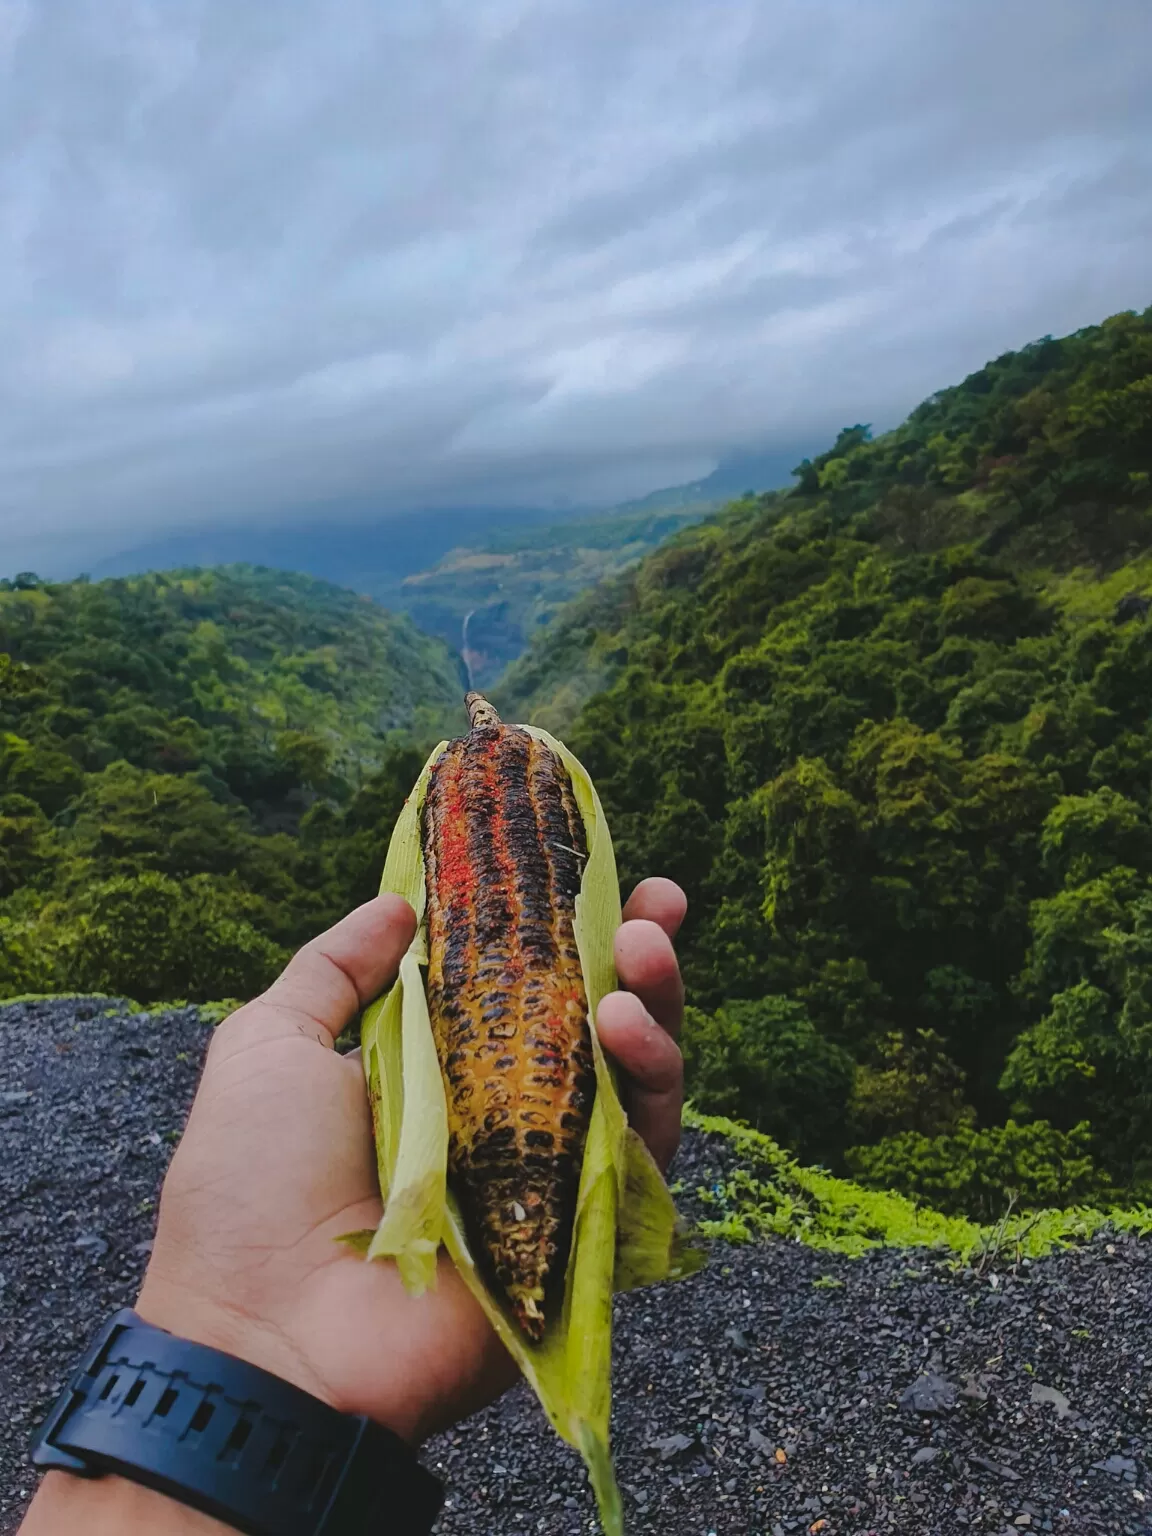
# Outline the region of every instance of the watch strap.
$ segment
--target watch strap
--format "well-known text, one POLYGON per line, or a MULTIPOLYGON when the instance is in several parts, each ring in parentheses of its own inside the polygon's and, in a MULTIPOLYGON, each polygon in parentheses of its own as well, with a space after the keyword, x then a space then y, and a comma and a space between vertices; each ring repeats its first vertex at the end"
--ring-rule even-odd
POLYGON ((31 1444, 31 1461, 39 1468, 61 1468, 85 1477, 116 1473, 153 1488, 254 1536, 426 1536, 442 1504, 443 1487, 397 1435, 362 1415, 346 1415, 286 1381, 223 1352, 188 1341, 148 1324, 127 1308, 110 1318, 93 1340, 31 1444))

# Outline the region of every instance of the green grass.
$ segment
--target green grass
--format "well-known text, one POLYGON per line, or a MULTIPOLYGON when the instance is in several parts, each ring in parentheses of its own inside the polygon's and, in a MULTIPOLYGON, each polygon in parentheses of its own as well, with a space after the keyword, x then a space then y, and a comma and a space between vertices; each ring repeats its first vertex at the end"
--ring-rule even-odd
MULTIPOLYGON (((243 1005, 242 1001, 238 999, 224 999, 218 1001, 205 1003, 198 1005, 202 1022, 214 1026, 220 1023, 243 1005)), ((154 1009, 149 1011, 159 1011, 154 1009)))
POLYGON ((1112 1209, 1076 1208, 1016 1213, 1008 1211, 999 1223, 987 1227, 960 1216, 947 1216, 893 1192, 870 1190, 820 1170, 800 1165, 767 1136, 730 1120, 685 1110, 684 1125, 728 1139, 742 1163, 725 1181, 698 1192, 700 1200, 717 1214, 699 1222, 700 1235, 741 1243, 773 1236, 798 1241, 816 1249, 856 1257, 876 1247, 931 1248, 954 1254, 959 1260, 981 1266, 997 1259, 1036 1258, 1086 1241, 1103 1228, 1152 1234, 1152 1208, 1145 1206, 1112 1209))
POLYGON ((215 1026, 243 1005, 240 999, 226 999, 193 1005, 183 999, 166 1000, 145 1005, 128 998, 105 993, 58 993, 28 993, 10 996, 0 996, 0 1010, 20 1004, 67 1001, 96 1001, 121 1004, 118 1008, 104 1009, 105 1017, 117 1017, 126 1014, 161 1014, 196 1007, 204 1024, 215 1026))

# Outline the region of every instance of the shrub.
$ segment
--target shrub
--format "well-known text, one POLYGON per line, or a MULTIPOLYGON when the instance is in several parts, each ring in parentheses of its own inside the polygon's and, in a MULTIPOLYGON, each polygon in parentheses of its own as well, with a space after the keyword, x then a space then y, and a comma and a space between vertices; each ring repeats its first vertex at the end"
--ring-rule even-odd
POLYGON ((42 903, 32 892, 20 892, 0 908, 0 999, 23 995, 52 992, 56 985, 56 947, 51 930, 42 922, 42 903))
POLYGON ((1094 1164, 1090 1151, 1091 1129, 1085 1121, 1064 1133, 1042 1120, 1022 1125, 1010 1119, 1004 1126, 981 1129, 964 1123, 949 1134, 933 1137, 913 1132, 887 1138, 874 1145, 849 1148, 845 1160, 852 1176, 866 1186, 893 1190, 925 1201, 941 1211, 988 1221, 1001 1216, 1012 1200, 1021 1209, 1080 1204, 1107 1199, 1112 1192, 1094 1164))
POLYGON ((57 961, 58 984, 65 990, 123 995, 142 1002, 176 998, 205 1001, 220 997, 250 997, 267 986, 287 959, 287 952, 263 935, 253 923, 263 903, 222 880, 200 875, 182 882, 151 872, 140 875, 116 877, 98 884, 87 894, 64 934, 57 961))

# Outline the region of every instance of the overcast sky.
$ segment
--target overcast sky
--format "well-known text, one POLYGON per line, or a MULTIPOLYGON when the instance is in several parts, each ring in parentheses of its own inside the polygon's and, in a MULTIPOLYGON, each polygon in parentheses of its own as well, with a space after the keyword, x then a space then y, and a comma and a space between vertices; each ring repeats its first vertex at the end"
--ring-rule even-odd
POLYGON ((706 473, 729 450, 817 445, 847 421, 891 425, 922 397, 1010 347, 1152 302, 1152 4, 1147 0, 266 0, 0 0, 0 568, 62 569, 173 529, 310 517, 320 510, 607 501, 706 473))

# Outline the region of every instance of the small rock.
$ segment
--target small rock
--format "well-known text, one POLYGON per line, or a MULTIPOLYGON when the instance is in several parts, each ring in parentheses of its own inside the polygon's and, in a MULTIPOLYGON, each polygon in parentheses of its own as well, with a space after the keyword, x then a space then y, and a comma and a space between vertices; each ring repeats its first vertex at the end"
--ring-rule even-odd
POLYGON ((1056 1388, 1033 1382, 1030 1394, 1030 1401, 1034 1404, 1050 1403, 1055 1407, 1058 1418, 1063 1419, 1072 1411, 1067 1397, 1056 1388))
POLYGON ((765 1400, 767 1390, 763 1383, 758 1383, 751 1386, 738 1386, 733 1389, 735 1396, 757 1403, 761 1403, 765 1400))
POLYGON ((989 1377, 970 1374, 964 1377, 964 1384, 961 1390, 961 1396, 976 1402, 987 1402, 989 1395, 989 1377))
POLYGON ((1014 1469, 985 1457, 978 1455, 972 1455, 968 1458, 971 1464, 990 1472, 1009 1481, 1019 1481, 1022 1477, 1014 1469))
POLYGON ((658 1452, 662 1461, 668 1461, 692 1449, 697 1443, 694 1437, 685 1435, 681 1433, 676 1433, 657 1441, 651 1442, 649 1448, 658 1452))
POLYGON ((1120 1478, 1124 1477, 1135 1478, 1137 1468, 1135 1460, 1118 1454, 1113 1454, 1103 1461, 1095 1463, 1096 1468, 1114 1477, 1120 1478))
POLYGON ((904 1391, 899 1400, 900 1409, 926 1414, 948 1411, 955 1407, 957 1392, 955 1385, 939 1374, 927 1373, 916 1380, 904 1391))
POLYGON ((94 1232, 85 1232, 72 1243, 74 1248, 88 1253, 94 1258, 101 1258, 109 1252, 109 1243, 101 1234, 94 1232))
POLYGON ((750 1340, 746 1332, 740 1328, 734 1326, 725 1330, 724 1336, 738 1353, 747 1353, 750 1347, 750 1340))
POLYGON ((941 1448, 934 1446, 925 1446, 917 1450, 912 1457, 912 1464, 919 1465, 930 1463, 939 1457, 941 1448))
POLYGON ((749 1431, 749 1437, 750 1443, 755 1450, 767 1455, 772 1454, 774 1447, 773 1442, 763 1435, 754 1425, 749 1431))

